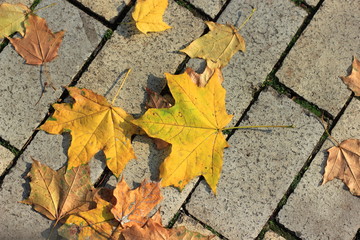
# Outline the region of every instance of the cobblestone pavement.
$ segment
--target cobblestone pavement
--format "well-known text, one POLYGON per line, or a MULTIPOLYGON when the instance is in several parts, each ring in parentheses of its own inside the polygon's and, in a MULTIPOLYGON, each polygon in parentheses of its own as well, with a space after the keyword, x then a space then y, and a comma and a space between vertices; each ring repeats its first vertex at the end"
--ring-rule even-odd
MULTIPOLYGON (((46 65, 47 76, 56 90, 48 88, 37 105, 42 85, 39 79, 39 67, 26 65, 10 44, 3 44, 0 53, 0 185, 0 239, 45 239, 49 234, 51 222, 28 206, 18 202, 29 195, 29 183, 24 178, 31 166, 31 157, 55 169, 62 167, 67 161, 66 153, 71 138, 67 135, 51 135, 35 130, 49 116, 50 104, 63 99, 66 93, 62 87, 70 84, 91 89, 111 100, 115 94, 119 79, 129 67, 133 70, 115 104, 136 116, 144 112, 145 87, 149 86, 159 92, 165 85, 164 73, 180 73, 188 66, 199 70, 204 65, 202 61, 188 58, 177 51, 207 31, 204 20, 240 25, 253 8, 257 9, 253 17, 240 32, 246 41, 247 49, 246 53, 237 53, 223 71, 227 111, 235 116, 230 125, 295 125, 292 129, 274 129, 263 131, 249 129, 236 131, 228 135, 230 148, 225 149, 223 168, 216 197, 202 178, 195 178, 181 192, 171 187, 161 189, 164 199, 160 207, 164 223, 176 226, 184 225, 193 230, 217 235, 215 239, 342 239, 347 240, 360 239, 360 202, 358 197, 352 196, 341 181, 336 180, 320 186, 328 149, 332 144, 325 136, 322 118, 328 121, 332 136, 340 141, 350 138, 360 138, 360 128, 356 125, 360 115, 360 103, 337 76, 349 75, 353 56, 360 58, 360 0, 277 0, 170 0, 163 19, 173 28, 161 33, 141 34, 131 23, 132 1, 108 0, 44 0, 35 2, 37 8, 56 2, 54 6, 41 10, 37 14, 46 19, 52 31, 67 30, 57 59, 46 65)), ((133 187, 145 178, 157 181, 159 166, 166 152, 156 150, 151 140, 137 135, 132 141, 138 158, 130 161, 123 173, 125 180, 133 187)), ((103 155, 98 153, 91 162, 92 181, 96 182, 104 172, 103 155)), ((33 4, 31 0, 8 0, 9 3, 33 4)), ((112 176, 104 184, 114 186, 118 180, 112 176)), ((54 239, 61 238, 53 234, 54 239)))

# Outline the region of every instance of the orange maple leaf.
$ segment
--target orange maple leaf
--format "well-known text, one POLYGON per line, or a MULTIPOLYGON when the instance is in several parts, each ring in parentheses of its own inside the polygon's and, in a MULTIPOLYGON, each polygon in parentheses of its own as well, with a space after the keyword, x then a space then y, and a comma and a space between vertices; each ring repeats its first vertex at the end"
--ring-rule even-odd
POLYGON ((141 127, 150 137, 159 138, 171 144, 172 144, 170 155, 166 158, 160 167, 160 177, 162 180, 162 186, 166 186, 173 185, 181 189, 193 178, 197 176, 203 175, 215 194, 216 192, 216 186, 219 179, 222 167, 223 155, 223 151, 228 145, 222 132, 223 128, 230 122, 232 116, 227 114, 225 107, 225 89, 221 86, 219 78, 221 74, 220 69, 217 69, 205 87, 198 87, 187 73, 176 75, 166 74, 169 88, 175 100, 175 105, 167 109, 148 109, 144 115, 138 119, 133 121, 137 125, 141 127))
POLYGON ((38 128, 52 134, 60 134, 64 132, 70 132, 72 139, 68 152, 69 159, 68 162, 68 169, 84 164, 88 163, 90 160, 98 151, 103 150, 107 158, 106 163, 110 170, 118 177, 128 161, 135 158, 134 151, 131 144, 131 136, 137 132, 137 127, 130 122, 134 119, 122 109, 111 105, 107 101, 104 97, 86 89, 81 89, 74 87, 68 87, 69 95, 75 99, 75 104, 64 103, 58 104, 53 104, 56 113, 38 128))
POLYGON ((64 31, 61 31, 54 34, 51 31, 48 27, 46 21, 44 19, 32 14, 30 14, 27 21, 28 23, 25 34, 24 38, 9 38, 10 42, 14 47, 17 52, 25 59, 27 64, 37 65, 41 65, 47 62, 51 61, 58 56, 58 50, 64 36, 64 31))

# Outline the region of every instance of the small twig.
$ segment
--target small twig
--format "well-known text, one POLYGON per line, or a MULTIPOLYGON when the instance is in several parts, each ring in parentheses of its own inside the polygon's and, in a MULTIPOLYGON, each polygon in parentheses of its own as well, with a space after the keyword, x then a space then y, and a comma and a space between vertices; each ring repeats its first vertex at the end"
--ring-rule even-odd
POLYGON ((240 129, 244 129, 259 128, 293 128, 296 126, 290 125, 269 125, 267 126, 244 126, 232 127, 221 129, 224 130, 240 129))
POLYGON ((50 4, 40 8, 33 11, 32 12, 32 13, 36 13, 37 11, 45 9, 49 7, 51 7, 59 3, 53 3, 51 4, 50 4))
POLYGON ((256 10, 256 8, 253 8, 252 11, 246 19, 238 29, 237 27, 237 31, 240 31, 246 24, 251 18, 255 12, 256 10))
POLYGON ((122 88, 128 76, 132 69, 130 68, 127 72, 121 84, 114 97, 111 103, 113 105, 115 101, 120 93, 120 91, 122 88))

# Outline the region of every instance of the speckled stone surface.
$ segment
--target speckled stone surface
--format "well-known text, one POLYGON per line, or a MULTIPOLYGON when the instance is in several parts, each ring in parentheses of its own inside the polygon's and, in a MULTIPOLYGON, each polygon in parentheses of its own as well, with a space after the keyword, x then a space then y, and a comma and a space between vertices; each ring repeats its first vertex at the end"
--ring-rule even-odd
POLYGON ((197 232, 205 236, 213 236, 212 240, 220 240, 220 238, 215 235, 210 231, 201 225, 199 222, 192 218, 182 213, 181 213, 178 219, 174 225, 173 228, 179 227, 183 226, 190 231, 197 232))
MULTIPOLYGON (((243 1, 237 0, 232 0, 220 17, 218 22, 223 24, 228 23, 234 24, 239 27, 250 13, 253 6, 257 9, 250 21, 245 26, 240 32, 246 42, 246 53, 240 52, 234 55, 229 65, 225 66, 223 70, 224 80, 223 85, 227 91, 226 106, 229 113, 235 116, 231 124, 235 124, 244 111, 252 100, 254 92, 258 90, 260 85, 265 81, 267 76, 274 66, 290 41, 302 23, 307 13, 302 9, 289 1, 277 1, 247 0, 243 1), (239 13, 242 14, 239 20, 239 13)), ((189 66, 198 69, 200 64, 200 60, 191 60, 189 66)))
POLYGON ((226 1, 227 0, 210 0, 212 1, 204 0, 190 0, 187 2, 189 2, 199 9, 206 13, 208 15, 213 18, 217 15, 222 8, 226 1))
POLYGON ((63 90, 61 87, 70 83, 73 77, 79 70, 87 58, 97 46, 106 28, 95 20, 65 1, 49 0, 39 5, 38 8, 57 1, 57 5, 42 10, 38 12, 39 16, 46 19, 50 29, 54 31, 66 30, 64 39, 59 51, 59 56, 53 61, 47 64, 43 68, 43 73, 40 78, 40 66, 25 65, 23 60, 9 44, 0 54, 0 94, 5 101, 0 101, 0 136, 18 148, 21 148, 37 126, 45 116, 48 110, 50 104, 54 102, 61 94, 63 90), (51 83, 57 90, 47 87, 46 91, 37 105, 36 103, 40 97, 42 88, 41 85, 45 82, 51 83))
MULTIPOLYGON (((336 239, 349 240, 353 239, 359 229, 360 215, 360 202, 358 197, 351 195, 347 188, 341 181, 336 179, 321 186, 323 173, 326 165, 326 161, 328 154, 326 150, 335 145, 327 139, 323 146, 316 156, 294 192, 290 197, 278 216, 279 222, 289 229, 295 232, 301 239, 336 239)), ((358 126, 358 120, 360 116, 360 101, 354 98, 332 132, 333 137, 340 142, 349 138, 360 138, 360 130, 358 126)))
POLYGON ((310 5, 313 6, 315 6, 321 1, 317 0, 306 0, 305 2, 310 5))
MULTIPOLYGON (((147 97, 144 88, 148 86, 152 88, 156 91, 160 91, 165 85, 165 80, 164 73, 174 73, 178 66, 184 60, 185 55, 178 52, 186 44, 201 35, 205 27, 202 21, 196 18, 186 9, 174 2, 170 0, 168 9, 165 13, 164 17, 164 21, 170 24, 174 28, 161 32, 144 34, 138 31, 133 24, 124 24, 119 26, 110 39, 82 77, 79 82, 78 86, 92 89, 110 99, 114 96, 127 69, 132 68, 132 72, 127 79, 115 104, 123 108, 129 113, 138 114, 144 111, 144 101, 147 97)), ((129 13, 123 22, 130 22, 129 13)))
POLYGON ((9 150, 6 148, 2 146, 0 146, 0 175, 4 174, 3 173, 9 165, 13 159, 14 158, 14 154, 9 150))
POLYGON ((326 0, 321 7, 296 43, 285 60, 277 75, 282 83, 289 87, 309 101, 314 103, 334 115, 336 115, 349 97, 350 93, 342 82, 338 76, 343 76, 347 74, 352 62, 352 56, 355 55, 359 58, 360 46, 358 43, 360 39, 360 25, 356 22, 360 14, 359 1, 349 0, 340 1, 332 0, 326 0))
POLYGON ((286 128, 266 130, 239 130, 229 140, 230 147, 224 151, 224 161, 222 173, 218 186, 218 191, 216 197, 211 193, 209 188, 204 181, 196 189, 186 207, 191 215, 213 228, 229 239, 253 239, 257 236, 288 188, 290 183, 309 156, 323 133, 323 128, 317 119, 288 98, 280 96, 272 90, 263 92, 248 114, 248 118, 240 125, 296 125, 293 129, 286 128))
POLYGON ((89 0, 78 0, 80 3, 94 12, 102 16, 107 20, 111 22, 113 22, 114 18, 121 12, 129 1, 129 0, 124 1, 122 0, 95 0, 97 1, 89 0))
POLYGON ((286 239, 274 232, 270 230, 266 232, 264 236, 263 240, 286 240, 286 239))

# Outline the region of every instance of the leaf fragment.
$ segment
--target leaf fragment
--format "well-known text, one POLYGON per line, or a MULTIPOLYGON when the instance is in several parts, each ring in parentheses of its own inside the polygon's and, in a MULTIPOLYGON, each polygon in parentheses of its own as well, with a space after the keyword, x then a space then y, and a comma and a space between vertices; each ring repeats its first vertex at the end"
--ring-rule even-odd
POLYGON ((360 140, 356 139, 347 139, 339 144, 338 146, 333 147, 328 150, 329 154, 327 161, 323 178, 323 184, 336 178, 340 179, 346 184, 350 191, 353 195, 360 196, 360 140))
POLYGON ((207 24, 210 30, 207 34, 195 40, 188 46, 184 49, 180 50, 188 55, 192 58, 204 58, 207 62, 207 66, 212 69, 217 68, 221 68, 227 65, 234 54, 238 51, 245 51, 245 41, 241 35, 239 34, 234 26, 227 24, 221 24, 209 21, 204 22, 207 24))
POLYGON ((31 10, 26 6, 20 3, 16 4, 2 3, 0 5, 0 39, 8 36, 16 32, 18 32, 23 36, 25 31, 26 19, 31 10))
POLYGON ((137 132, 137 127, 130 122, 134 119, 122 109, 111 105, 107 101, 103 96, 98 95, 90 90, 73 87, 66 87, 70 95, 75 100, 75 104, 63 103, 53 105, 55 112, 52 119, 46 122, 38 128, 52 134, 60 134, 64 132, 68 129, 72 137, 71 145, 68 150, 68 169, 87 163, 99 151, 102 149, 107 159, 106 163, 110 170, 118 177, 128 161, 135 158, 134 151, 131 144, 131 136, 137 132))
POLYGON ((233 116, 226 114, 225 101, 225 90, 221 85, 219 79, 220 70, 217 69, 205 87, 198 87, 187 73, 176 75, 166 74, 169 88, 175 100, 175 105, 167 109, 148 109, 145 114, 138 119, 133 121, 137 125, 141 127, 150 137, 159 138, 171 144, 171 153, 160 166, 160 177, 162 180, 162 186, 167 186, 172 185, 181 189, 192 179, 202 174, 214 193, 216 193, 216 186, 219 179, 222 167, 223 155, 223 151, 228 145, 221 130, 230 122, 233 116))
POLYGON ((33 160, 32 168, 28 175, 31 179, 30 185, 31 187, 30 197, 22 201, 22 203, 33 205, 35 210, 46 216, 49 219, 58 221, 65 217, 65 216, 89 209, 92 202, 92 191, 93 189, 90 180, 90 174, 88 165, 79 166, 68 171, 64 168, 55 171, 49 167, 40 163, 39 161, 33 160))
POLYGON ((56 33, 52 33, 44 19, 30 13, 28 20, 29 26, 28 24, 24 38, 17 38, 9 39, 11 43, 14 47, 17 52, 25 59, 27 64, 37 65, 41 65, 47 62, 51 61, 58 56, 58 51, 63 38, 65 32, 61 31, 56 33))
POLYGON ((163 15, 168 5, 168 0, 137 0, 134 11, 133 10, 132 17, 136 23, 136 27, 143 33, 163 31, 172 27, 166 24, 163 20, 163 15))
POLYGON ((350 75, 345 77, 340 77, 345 84, 355 93, 355 96, 360 96, 360 61, 358 60, 354 57, 352 65, 352 71, 350 75))

